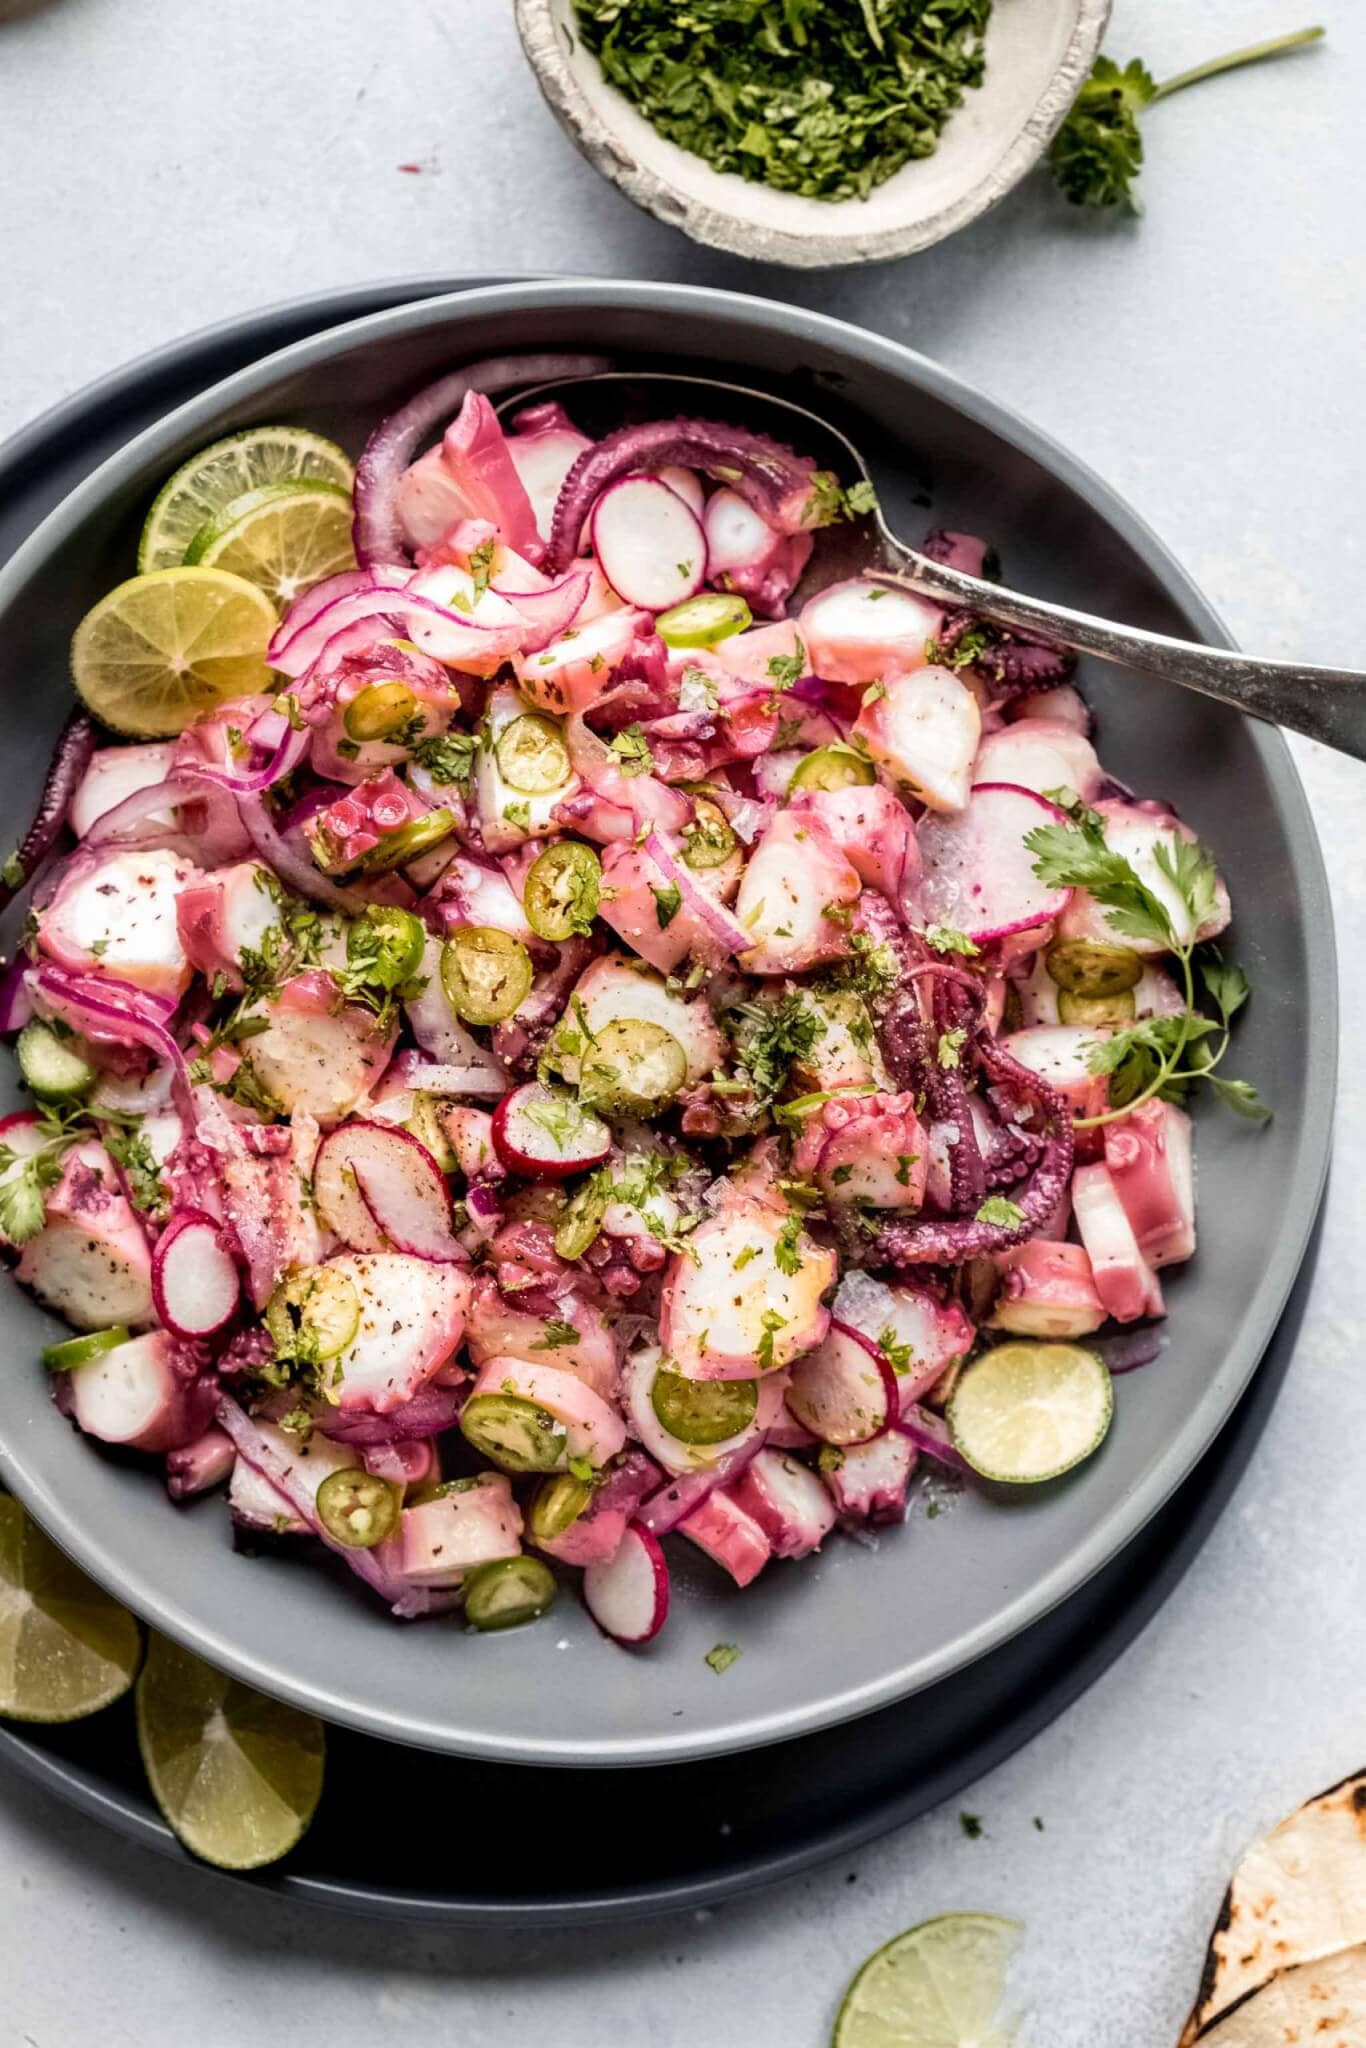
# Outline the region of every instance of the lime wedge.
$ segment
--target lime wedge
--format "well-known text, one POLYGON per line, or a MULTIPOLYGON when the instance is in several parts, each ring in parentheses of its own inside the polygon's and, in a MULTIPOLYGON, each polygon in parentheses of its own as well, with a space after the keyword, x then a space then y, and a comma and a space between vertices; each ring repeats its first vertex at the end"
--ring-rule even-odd
POLYGON ((343 451, 322 436, 292 426, 266 426, 247 430, 215 443, 189 459, 164 485, 147 516, 139 546, 138 569, 142 572, 181 565, 193 539, 206 524, 217 519, 232 502, 267 484, 321 479, 349 492, 355 472, 343 451))
POLYGON ((186 553, 186 563, 220 568, 257 584, 281 611, 299 594, 325 578, 357 566, 352 543, 353 510, 350 495, 335 484, 319 481, 305 484, 269 484, 233 502, 219 518, 199 530, 186 553))
POLYGON ((221 1869, 257 1869, 278 1860, 298 1843, 311 1821, 321 1792, 324 1766, 324 1729, 315 1717, 275 1701, 219 1673, 190 1652, 153 1633, 135 1695, 139 1746, 151 1789, 164 1816, 186 1848, 221 1869))
POLYGON ((29 1722, 66 1722, 92 1715, 122 1696, 132 1684, 140 1653, 139 1631, 131 1615, 105 1594, 60 1552, 13 1498, 0 1496, 0 1714, 29 1722))
POLYGON ((72 642, 72 673, 78 691, 89 709, 110 729, 124 736, 146 739, 176 736, 195 718, 221 701, 271 687, 265 650, 277 622, 274 606, 256 584, 217 568, 183 567, 157 571, 122 582, 84 616, 72 642))
POLYGON ((1114 1410, 1111 1375, 1099 1355, 1081 1346, 1063 1343, 1016 1341, 993 1347, 968 1366, 959 1379, 947 1412, 954 1443, 964 1457, 982 1476, 1011 1483, 1038 1483, 1061 1475, 1092 1454, 1106 1437, 1114 1410))
POLYGON ((985 1914, 956 1913, 929 1920, 894 1938, 869 1958, 852 1981, 839 2012, 832 2037, 832 2048, 1007 2048, 1010 2035, 995 2023, 1007 1967, 1019 1939, 1018 1923, 985 1914))

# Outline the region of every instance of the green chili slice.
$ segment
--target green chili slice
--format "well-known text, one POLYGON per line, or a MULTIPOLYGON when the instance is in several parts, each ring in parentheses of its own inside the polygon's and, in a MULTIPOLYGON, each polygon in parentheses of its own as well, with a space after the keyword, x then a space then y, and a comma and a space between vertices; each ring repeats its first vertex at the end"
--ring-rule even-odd
POLYGON ((518 1626, 541 1617, 554 1602, 557 1585, 548 1567, 537 1558, 522 1555, 489 1561, 469 1572, 464 1584, 466 1621, 480 1631, 494 1631, 518 1626))
POLYGON ((371 905, 349 928, 347 942, 348 962, 354 965, 365 964, 367 981, 386 989, 396 989, 413 978, 421 969, 426 939, 426 929, 419 917, 401 908, 371 905))
POLYGON ((1045 967, 1055 984, 1075 995, 1094 998, 1114 995, 1135 987, 1142 976, 1142 960, 1136 952, 1123 946, 1083 939, 1056 941, 1046 952, 1045 967))
POLYGON ((682 1045, 663 1027, 648 1020, 619 1018, 599 1026, 592 1044, 580 1057, 580 1096, 585 1103, 602 1113, 646 1116, 663 1107, 678 1094, 686 1081, 687 1061, 682 1045))
POLYGON ((587 1251, 599 1234, 611 1196, 610 1178, 595 1173, 581 1184, 567 1203, 555 1230, 554 1247, 557 1254, 568 1262, 577 1259, 587 1251))
POLYGON ((265 1312, 265 1323, 278 1357, 305 1365, 318 1364, 341 1355, 355 1338, 360 1324, 360 1298, 350 1278, 332 1267, 322 1266, 309 1269, 298 1269, 287 1275, 273 1293, 265 1312))
POLYGON ((833 792, 849 787, 873 785, 877 777, 871 761, 856 749, 841 742, 835 742, 810 752, 799 762, 790 779, 789 792, 808 790, 833 792))
POLYGON ((329 1537, 346 1548, 371 1549, 397 1531, 401 1510, 401 1494, 393 1483, 360 1467, 347 1467, 326 1475, 315 1496, 316 1511, 329 1537))
POLYGON ((1059 990, 1057 1002, 1059 1021, 1064 1024, 1093 1026, 1120 1025, 1132 1022, 1136 1015, 1136 1003, 1133 989, 1125 989, 1108 996, 1082 996, 1064 988, 1059 990))
POLYGON ((417 710, 417 697, 407 685, 396 679, 368 685, 347 704, 343 713, 343 723, 347 737, 358 742, 382 740, 402 730, 417 710))
POLYGON ((656 631, 669 647, 679 649, 711 647, 731 636, 747 629, 752 623, 752 613, 746 600, 738 594, 706 592, 685 600, 656 617, 656 631))
POLYGON ((514 718, 502 729, 494 743, 494 752, 500 772, 510 787, 524 795, 545 795, 559 788, 571 778, 572 767, 566 743, 558 726, 550 719, 536 713, 514 718))
POLYGON ((559 943, 577 934, 588 934, 599 907, 602 865, 596 853, 588 845, 572 840, 560 840, 541 854, 529 870, 524 891, 524 908, 527 921, 538 937, 559 943))
POLYGON ((569 1473, 553 1475, 541 1482, 532 1498, 528 1512, 528 1529, 535 1542, 551 1541, 564 1534, 591 1504, 595 1490, 592 1484, 569 1473))
POLYGON ((448 937, 441 956, 441 978, 444 991, 453 1011, 466 1022, 485 1026, 512 1016, 527 995, 533 980, 533 965, 525 946, 510 934, 491 927, 461 926, 448 937))
POLYGON ((706 870, 724 865, 736 848, 737 838, 719 807, 706 799, 698 799, 695 803, 693 819, 683 828, 684 849, 682 857, 685 863, 695 870, 706 870))
POLYGON ((662 1427, 678 1440, 688 1445, 710 1445, 721 1443, 742 1432, 752 1421, 757 1410, 758 1386, 754 1380, 724 1380, 696 1381, 662 1368, 655 1375, 651 1390, 651 1404, 662 1427))
POLYGON ((384 835, 377 844, 363 855, 357 866, 357 872, 367 875, 388 873, 402 866, 447 839, 455 829, 456 817, 450 809, 443 807, 431 811, 384 835))
POLYGON ((515 1394, 487 1393, 469 1399, 461 1413, 459 1425, 468 1442, 502 1470, 512 1473, 553 1471, 564 1462, 567 1438, 563 1424, 536 1402, 515 1394))

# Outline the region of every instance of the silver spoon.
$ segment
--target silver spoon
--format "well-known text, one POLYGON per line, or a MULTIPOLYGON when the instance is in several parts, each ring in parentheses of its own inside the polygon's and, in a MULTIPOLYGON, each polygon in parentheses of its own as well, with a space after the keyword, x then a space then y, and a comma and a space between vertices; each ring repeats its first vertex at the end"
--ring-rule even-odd
MULTIPOLYGON (((1013 590, 935 562, 894 535, 880 509, 815 532, 816 547, 795 596, 799 603, 842 579, 860 575, 981 616, 1003 628, 1154 675, 1268 722, 1305 734, 1356 758, 1366 760, 1366 672, 1263 659, 1128 626, 1013 590)), ((784 441, 840 470, 847 485, 850 468, 871 483, 869 468, 853 442, 826 419, 790 400, 722 380, 672 372, 616 371, 544 384, 499 403, 500 414, 554 398, 570 401, 582 416, 584 402, 606 401, 600 432, 622 423, 620 407, 628 389, 643 387, 652 404, 646 418, 674 412, 732 419, 736 425, 775 425, 784 441)))

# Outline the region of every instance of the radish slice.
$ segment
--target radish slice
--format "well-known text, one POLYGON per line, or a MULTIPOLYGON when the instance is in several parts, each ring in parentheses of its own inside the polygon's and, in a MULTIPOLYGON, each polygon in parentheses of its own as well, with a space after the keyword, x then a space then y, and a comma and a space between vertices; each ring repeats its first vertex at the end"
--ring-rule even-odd
POLYGON ((592 515, 593 548, 611 585, 628 603, 659 612, 695 594, 704 584, 708 548, 701 523, 686 501, 658 478, 634 475, 610 486, 600 497, 592 515))
POLYGON ((176 1335, 189 1339, 209 1336, 224 1327, 237 1308, 240 1297, 239 1274, 219 1224, 202 1212, 186 1211, 174 1219, 157 1244, 152 1263, 153 1295, 160 1321, 176 1335))
POLYGON ((447 1184, 430 1152, 410 1133, 395 1126, 365 1121, 349 1123, 328 1134, 319 1148, 314 1173, 315 1198, 325 1223, 354 1250, 371 1252, 392 1248, 436 1263, 464 1262, 467 1256, 453 1234, 447 1184))
POLYGON ((605 1634, 622 1645, 640 1645, 653 1639, 663 1627, 669 1611, 670 1581, 666 1560, 657 1539, 637 1521, 629 1524, 618 1550, 608 1563, 591 1565, 584 1573, 583 1598, 590 1615, 605 1634))
POLYGON ((1014 785, 979 783, 972 787, 966 808, 955 817, 925 817, 917 831, 923 866, 918 898, 923 921, 961 931, 979 944, 1051 922, 1067 909, 1071 891, 1044 885, 1034 873, 1035 856, 1025 844, 1025 835, 1042 824, 1066 822, 1065 814, 1037 793, 1014 785))
POLYGON ((529 1177, 557 1180, 591 1169, 606 1160, 612 1144, 610 1128, 563 1090, 530 1081, 505 1096, 494 1113, 491 1128, 492 1143, 500 1160, 509 1170, 529 1177))
POLYGON ((792 1369, 786 1400, 789 1411, 822 1442, 840 1446, 866 1442, 879 1434, 900 1411, 900 1391, 897 1378, 886 1355, 874 1341, 846 1325, 834 1322, 822 1345, 796 1362, 792 1369))
POLYGON ((984 783, 1006 783, 1043 793, 1065 787, 1073 790, 1088 805, 1100 794, 1103 778, 1098 758, 1087 736, 1065 721, 1033 717, 1014 722, 983 738, 974 767, 975 780, 984 783))

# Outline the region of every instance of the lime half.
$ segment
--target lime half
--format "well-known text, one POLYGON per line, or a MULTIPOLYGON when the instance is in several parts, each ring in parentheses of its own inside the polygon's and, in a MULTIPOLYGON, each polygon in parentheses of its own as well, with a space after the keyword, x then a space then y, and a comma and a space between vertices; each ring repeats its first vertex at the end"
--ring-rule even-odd
POLYGON ((218 521, 209 523, 193 538, 185 562, 220 568, 257 584, 280 610, 317 582, 357 566, 352 543, 353 510, 350 495, 335 484, 319 481, 308 484, 268 484, 232 503, 218 521))
POLYGON ((1093 1351, 1073 1344, 1018 1341, 998 1345, 978 1358, 961 1375, 947 1411, 954 1443, 965 1459, 984 1477, 1012 1483, 1036 1483, 1058 1477, 1092 1454, 1106 1437, 1113 1413, 1112 1378, 1102 1359, 1093 1351))
POLYGON ((132 1684, 140 1653, 140 1635, 132 1616, 96 1586, 41 1531, 15 1499, 0 1496, 0 1714, 28 1722, 67 1722, 93 1714, 120 1698, 132 1684))
POLYGON ((929 1920, 894 1938, 869 1958, 852 1981, 839 2012, 832 2037, 832 2048, 1007 2048, 1009 2034, 996 2024, 1007 1967, 1020 1937, 1017 1923, 986 1914, 956 1913, 929 1920))
POLYGON ((181 565, 195 536, 207 525, 217 520, 232 502, 268 484, 323 480, 349 492, 354 478, 353 466, 340 448, 320 435, 293 426, 266 426, 247 430, 214 443, 189 459, 164 485, 147 516, 139 546, 138 567, 141 572, 181 565))
POLYGON ((182 567, 152 572, 121 583, 85 615, 72 641, 72 673, 78 692, 93 714, 117 734, 144 739, 173 737, 218 702, 271 687, 266 650, 277 621, 274 607, 255 583, 216 568, 182 567))
POLYGON ((138 1741, 148 1779, 162 1813, 186 1848, 224 1870, 248 1870, 274 1863, 298 1843, 312 1819, 321 1792, 324 1766, 324 1730, 317 1718, 275 1701, 216 1671, 188 1651, 153 1634, 136 1693, 138 1741))

